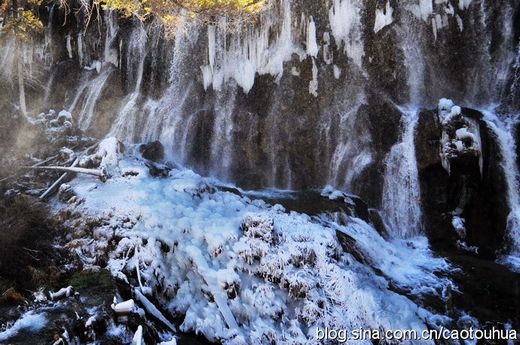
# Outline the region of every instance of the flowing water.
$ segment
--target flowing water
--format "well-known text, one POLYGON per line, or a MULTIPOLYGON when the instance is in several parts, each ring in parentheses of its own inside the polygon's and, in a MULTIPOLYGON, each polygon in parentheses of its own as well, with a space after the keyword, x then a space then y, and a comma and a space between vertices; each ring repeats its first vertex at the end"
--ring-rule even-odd
POLYGON ((391 150, 386 159, 386 171, 384 179, 383 198, 383 211, 391 232, 395 235, 402 238, 412 237, 421 233, 421 209, 420 190, 417 165, 415 155, 415 131, 418 115, 418 110, 403 111, 403 128, 402 141, 394 146, 391 150))
POLYGON ((520 177, 517 162, 517 144, 513 135, 515 128, 519 123, 519 119, 518 115, 502 120, 493 112, 489 111, 484 113, 486 121, 497 137, 501 151, 502 159, 502 167, 504 171, 507 187, 507 198, 510 211, 508 216, 506 233, 507 239, 507 252, 499 261, 511 266, 516 270, 520 272, 520 205, 519 182, 520 177))
MULTIPOLYGON (((20 44, 7 36, 0 36, 0 92, 0 109, 23 109, 26 91, 28 111, 39 112, 41 103, 47 108, 67 107, 79 128, 100 138, 113 136, 129 145, 159 140, 165 147, 165 159, 230 184, 221 205, 211 200, 213 194, 193 196, 192 203, 206 203, 212 207, 199 216, 205 226, 197 227, 210 248, 221 236, 219 224, 229 220, 225 213, 212 224, 206 213, 232 212, 262 204, 260 199, 285 207, 291 217, 301 218, 304 223, 286 223, 287 229, 300 225, 305 231, 319 226, 338 238, 343 234, 355 258, 380 280, 376 283, 416 301, 420 306, 455 319, 468 310, 483 320, 505 324, 516 317, 513 300, 518 298, 520 263, 520 176, 517 153, 520 100, 520 46, 518 42, 519 0, 505 2, 461 0, 416 0, 392 1, 332 0, 328 2, 277 0, 252 23, 217 17, 209 23, 181 15, 169 36, 155 20, 143 22, 120 18, 111 10, 88 28, 59 24, 60 10, 54 6, 47 7, 49 19, 42 35, 20 44), (459 104, 470 104, 476 109, 487 109, 484 119, 495 136, 500 153, 496 158, 504 169, 509 213, 504 244, 498 263, 455 250, 432 253, 427 242, 423 214, 416 153, 417 126, 422 109, 434 109, 441 97, 449 97, 459 104), (453 311, 444 307, 450 293, 455 294, 453 311), (355 212, 345 212, 345 204, 356 199, 355 212), (243 204, 234 203, 232 193, 244 198, 243 204), (461 291, 450 291, 450 278, 461 291), (461 269, 453 271, 444 257, 461 269), (350 201, 348 193, 361 194, 350 201), (485 298, 477 308, 472 305, 485 298)), ((152 228, 170 237, 180 231, 164 231, 159 221, 182 222, 176 215, 183 198, 175 199, 177 191, 157 187, 168 180, 151 178, 140 181, 143 194, 152 186, 146 210, 162 215, 148 219, 152 228)), ((108 189, 98 197, 112 199, 108 182, 92 192, 108 189)), ((186 209, 187 215, 198 210, 191 203, 186 209)), ((117 183, 127 187, 127 181, 124 175, 117 183)), ((179 184, 192 183, 181 178, 179 184)))

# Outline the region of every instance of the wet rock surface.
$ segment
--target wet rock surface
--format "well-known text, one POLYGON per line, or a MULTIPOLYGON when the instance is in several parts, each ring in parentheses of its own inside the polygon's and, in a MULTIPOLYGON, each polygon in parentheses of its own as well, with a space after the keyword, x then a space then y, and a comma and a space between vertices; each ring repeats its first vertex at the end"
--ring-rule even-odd
MULTIPOLYGON (((339 194, 332 198, 310 190, 271 197, 251 196, 311 216, 314 222, 349 224, 355 216, 373 225, 384 239, 392 240, 383 218, 373 207, 380 208, 385 170, 384 160, 392 146, 399 142, 403 113, 397 104, 430 104, 448 93, 458 100, 476 104, 504 101, 504 112, 519 109, 518 63, 511 64, 518 36, 518 0, 505 5, 489 2, 463 10, 455 5, 448 16, 446 3, 434 2, 432 13, 416 15, 396 1, 387 2, 394 12, 389 24, 376 31, 376 12, 386 4, 373 0, 363 2, 363 9, 348 8, 354 22, 345 34, 345 41, 334 35, 332 16, 340 9, 329 10, 316 1, 291 1, 290 24, 299 48, 282 62, 284 73, 256 73, 253 87, 246 92, 238 76, 224 89, 204 88, 200 68, 208 63, 209 29, 204 25, 188 31, 194 36, 174 43, 188 52, 172 66, 172 50, 162 31, 149 21, 142 27, 131 20, 106 16, 84 31, 82 12, 75 12, 65 24, 63 8, 41 6, 41 15, 51 32, 46 38, 54 44, 46 45, 43 63, 30 62, 36 80, 26 87, 31 109, 53 105, 81 112, 81 120, 57 112, 42 113, 33 125, 25 122, 11 102, 19 96, 10 83, 0 79, 0 112, 7 115, 0 125, 0 138, 7 144, 0 147, 0 193, 10 200, 21 193, 38 197, 60 176, 60 172, 44 170, 29 173, 19 167, 39 164, 70 165, 74 161, 61 147, 89 156, 79 164, 84 169, 121 169, 99 166, 103 157, 97 148, 86 150, 94 141, 79 134, 79 127, 100 138, 111 132, 116 121, 122 123, 116 135, 131 142, 162 140, 143 145, 141 152, 151 177, 168 178, 174 165, 157 163, 164 159, 164 151, 178 153, 183 163, 207 174, 234 181, 245 188, 279 187, 306 190, 332 183, 362 196, 339 194), (306 54, 310 40, 305 37, 311 18, 317 29, 318 54, 306 54), (508 72, 502 85, 495 77, 504 64, 508 72), (507 37, 509 18, 513 18, 512 37, 507 37), (142 41, 136 39, 141 27, 147 31, 142 41), (110 25, 117 26, 112 37, 110 25)), ((484 323, 518 326, 518 283, 518 275, 492 263, 498 249, 503 248, 508 209, 501 151, 495 134, 477 111, 462 108, 462 116, 444 124, 437 111, 423 111, 420 116, 415 140, 425 229, 435 248, 461 267, 461 272, 452 275, 462 292, 447 291, 448 310, 439 299, 422 303, 429 309, 459 316, 456 308, 469 311, 484 323), (477 151, 473 145, 477 135, 481 143, 477 151)), ((117 320, 108 306, 114 294, 124 300, 134 296, 130 286, 139 286, 134 270, 127 268, 130 284, 103 275, 81 276, 90 270, 76 252, 90 240, 99 241, 100 253, 90 253, 101 267, 108 263, 108 253, 122 238, 98 230, 111 227, 110 219, 81 219, 81 215, 65 210, 57 215, 58 221, 81 225, 57 241, 63 248, 49 251, 53 259, 25 272, 31 279, 56 278, 55 282, 39 281, 53 292, 71 284, 80 295, 55 302, 33 302, 23 290, 26 286, 2 281, 5 323, 10 325, 28 309, 45 312, 51 323, 44 331, 23 333, 12 341, 38 344, 64 337, 64 331, 86 342, 94 335, 106 343, 128 342, 139 325, 143 324, 145 341, 156 341, 160 322, 144 320, 138 313, 117 320), (122 332, 112 338, 108 330, 119 322, 122 332), (95 308, 97 313, 89 329, 85 324, 95 308)), ((374 266, 351 235, 335 231, 342 250, 368 266, 374 266)), ((283 9, 275 7, 274 25, 268 32, 270 44, 281 34, 283 9)), ((58 191, 59 200, 72 206, 83 203, 64 183, 58 191)), ((292 258, 295 266, 312 266, 317 258, 310 253, 292 258)), ((133 228, 137 219, 118 219, 114 227, 133 228)), ((306 296, 301 284, 294 284, 288 292, 298 298, 306 296)), ((126 169, 120 175, 129 180, 143 173, 137 169, 126 169)), ((231 283, 226 292, 232 299, 237 297, 237 287, 231 283)), ((175 244, 162 244, 164 254, 174 250, 175 244)), ((187 338, 186 343, 202 343, 201 338, 187 338)), ((409 293, 390 283, 392 289, 405 295, 409 293)), ((34 255, 32 246, 24 256, 34 255)), ((208 188, 196 195, 202 199, 208 188)), ((254 240, 254 231, 245 231, 254 240)), ((241 196, 242 191, 228 189, 241 196)))
MULTIPOLYGON (((261 18, 254 26, 270 26, 267 41, 273 62, 267 70, 280 63, 283 71, 258 71, 251 86, 244 89, 243 75, 237 75, 222 87, 205 86, 200 67, 208 64, 208 29, 206 25, 193 25, 186 30, 194 35, 180 39, 181 52, 173 52, 174 44, 152 20, 142 27, 147 33, 147 39, 138 40, 140 27, 134 20, 104 13, 102 18, 91 18, 96 25, 85 27, 86 15, 79 10, 65 20, 65 11, 58 6, 42 6, 40 15, 47 28, 46 36, 53 44, 44 47, 45 59, 34 72, 39 80, 30 97, 33 110, 52 106, 71 109, 81 113, 83 130, 100 138, 111 132, 115 122, 123 123, 119 138, 135 142, 176 137, 163 143, 166 151, 180 153, 182 164, 192 166, 202 173, 233 181, 246 188, 278 187, 305 190, 333 183, 361 196, 374 207, 380 206, 384 169, 382 159, 398 138, 402 114, 396 105, 431 104, 446 94, 470 103, 497 102, 509 96, 507 90, 517 90, 517 73, 513 58, 518 13, 516 2, 501 6, 494 4, 463 6, 436 3, 423 14, 418 7, 390 2, 389 22, 376 30, 377 14, 387 5, 374 0, 351 3, 352 24, 342 30, 333 15, 341 12, 339 4, 327 6, 310 1, 291 1, 286 14, 284 3, 273 3, 273 13, 261 18), (318 53, 307 52, 306 28, 311 19, 315 26, 318 53), (498 86, 494 72, 502 63, 509 66, 506 81, 498 86), (291 36, 275 44, 282 33, 285 14, 290 18, 291 36), (512 30, 503 30, 497 23, 503 23, 512 30), (173 80, 168 79, 172 68, 176 71, 173 80), (120 113, 127 114, 127 119, 119 121, 120 113), (124 107, 127 100, 132 100, 133 106, 124 107), (310 92, 315 83, 318 93, 310 92), (441 20, 432 27, 432 20, 441 20), (463 75, 475 75, 464 80, 463 75)), ((217 66, 226 64, 224 48, 216 45, 217 66)), ((6 82, 4 89, 17 98, 6 82)), ((217 30, 220 43, 225 35, 217 30)))
POLYGON ((139 150, 143 158, 144 158, 151 161, 156 162, 163 160, 164 156, 164 147, 160 141, 156 141, 145 144, 143 144, 139 146, 139 150))
POLYGON ((442 124, 436 111, 421 111, 416 131, 415 141, 425 228, 431 239, 441 245, 452 245, 458 240, 467 240, 468 244, 478 246, 480 255, 490 258, 496 256, 495 252, 503 247, 507 216, 510 212, 507 202, 507 193, 501 155, 496 136, 486 122, 482 120, 482 114, 470 109, 462 108, 462 113, 459 117, 442 124), (448 146, 454 145, 445 141, 454 138, 456 133, 464 132, 468 126, 465 117, 477 123, 477 134, 480 146, 476 150, 464 148, 465 144, 459 141, 460 149, 448 146), (464 220, 466 232, 461 239, 454 230, 453 219, 454 215, 464 220))

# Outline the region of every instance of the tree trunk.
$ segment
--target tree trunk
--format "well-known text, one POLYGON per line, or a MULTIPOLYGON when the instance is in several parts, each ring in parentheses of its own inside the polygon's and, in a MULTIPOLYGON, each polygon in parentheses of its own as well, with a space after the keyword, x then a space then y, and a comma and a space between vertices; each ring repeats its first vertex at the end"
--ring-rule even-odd
MULTIPOLYGON (((18 30, 19 32, 18 28, 15 24, 16 55, 15 56, 17 63, 17 73, 19 94, 19 98, 20 108, 23 115, 26 116, 27 112, 25 94, 24 80, 23 59, 23 54, 22 43, 18 30)), ((12 5, 13 17, 17 20, 21 20, 21 16, 20 12, 18 8, 18 0, 12 0, 12 5)))
POLYGON ((27 114, 24 83, 23 58, 22 44, 19 38, 17 39, 17 70, 18 80, 19 96, 20 108, 23 115, 26 116, 27 114))

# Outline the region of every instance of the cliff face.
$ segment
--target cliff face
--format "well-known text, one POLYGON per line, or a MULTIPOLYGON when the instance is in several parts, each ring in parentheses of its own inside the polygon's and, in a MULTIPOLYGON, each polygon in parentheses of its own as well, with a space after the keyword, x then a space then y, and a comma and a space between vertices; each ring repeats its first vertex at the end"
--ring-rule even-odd
MULTIPOLYGON (((80 10, 66 19, 58 5, 41 6, 40 15, 46 30, 19 43, 7 34, 0 34, 0 186, 5 196, 25 191, 40 196, 59 175, 55 171, 27 173, 11 184, 12 172, 35 162, 68 166, 101 178, 79 176, 61 185, 54 200, 57 220, 65 225, 63 246, 81 254, 81 262, 110 269, 120 290, 117 295, 149 307, 155 303, 169 320, 183 315, 179 330, 199 332, 209 339, 238 344, 244 335, 243 343, 304 343, 315 337, 311 325, 405 329, 491 327, 518 329, 518 276, 520 252, 520 62, 520 0, 277 0, 253 23, 232 25, 223 18, 207 24, 188 17, 180 18, 174 34, 168 36, 154 19, 141 23, 106 11, 88 25, 80 10)), ((118 337, 131 338, 142 323, 146 340, 160 338, 153 323, 143 323, 142 315, 131 320, 118 337)), ((100 340, 105 331, 94 332, 87 323, 73 332, 100 340)), ((115 327, 111 310, 98 309, 98 321, 115 327)), ((61 315, 55 329, 68 322, 61 315)), ((113 296, 108 287, 102 297, 113 296)), ((48 304, 38 304, 41 312, 48 304)))
MULTIPOLYGON (((167 37, 154 20, 144 24, 117 18, 115 13, 106 13, 87 27, 80 13, 68 17, 65 26, 63 14, 55 4, 40 8, 46 26, 45 33, 25 43, 22 51, 28 108, 34 113, 46 108, 64 108, 71 111, 81 128, 99 137, 112 135, 129 142, 161 140, 170 159, 248 188, 270 187, 303 189, 333 185, 361 195, 372 206, 394 211, 395 219, 399 216, 381 195, 392 195, 392 186, 405 181, 409 192, 400 208, 418 198, 417 166, 409 160, 415 154, 395 146, 413 145, 413 139, 404 144, 406 128, 419 108, 433 108, 441 97, 446 96, 463 105, 486 108, 499 105, 504 118, 519 109, 518 65, 519 2, 430 0, 384 1, 369 0, 297 1, 280 0, 275 2, 256 22, 231 29, 224 18, 209 24, 186 19, 180 22, 173 36, 167 37)), ((18 99, 15 68, 15 45, 9 37, 2 37, 2 94, 7 96, 6 105, 18 99)))

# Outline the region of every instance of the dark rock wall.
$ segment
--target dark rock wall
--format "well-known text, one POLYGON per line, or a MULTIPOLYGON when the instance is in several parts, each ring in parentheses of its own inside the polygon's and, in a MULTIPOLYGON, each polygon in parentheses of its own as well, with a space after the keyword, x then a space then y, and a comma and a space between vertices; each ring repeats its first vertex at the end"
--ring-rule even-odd
POLYGON ((442 126, 436 111, 421 111, 415 138, 423 214, 424 227, 433 243, 439 247, 453 246, 457 240, 466 241, 468 245, 479 247, 478 254, 488 257, 494 257, 503 244, 506 228, 507 218, 510 211, 507 198, 507 185, 502 164, 503 159, 496 135, 479 113, 463 107, 462 116, 478 120, 481 144, 482 172, 479 162, 480 157, 466 154, 450 159, 450 173, 443 167, 441 160, 441 144, 442 126), (453 214, 457 214, 465 220, 466 235, 460 239, 451 223, 453 214))

